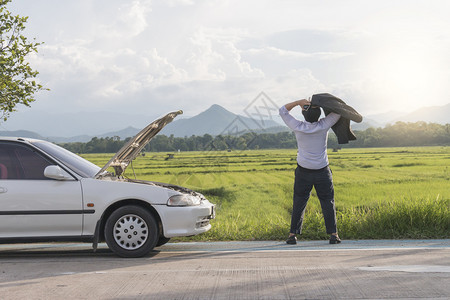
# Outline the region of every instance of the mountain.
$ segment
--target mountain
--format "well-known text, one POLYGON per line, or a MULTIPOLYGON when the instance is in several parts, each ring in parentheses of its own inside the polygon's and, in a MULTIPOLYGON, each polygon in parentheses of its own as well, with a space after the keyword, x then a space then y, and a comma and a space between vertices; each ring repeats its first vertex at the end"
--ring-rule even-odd
POLYGON ((66 137, 61 137, 51 136, 44 139, 54 143, 65 143, 80 142, 84 143, 89 142, 92 138, 94 136, 84 135, 76 135, 78 136, 66 137))
MULTIPOLYGON (((52 124, 63 124, 55 127, 68 127, 63 130, 75 133, 90 132, 90 134, 81 134, 72 136, 68 134, 59 136, 55 135, 47 135, 40 130, 44 124, 39 123, 36 119, 33 119, 36 124, 29 124, 27 128, 33 128, 35 132, 24 130, 0 131, 0 136, 19 136, 47 140, 58 143, 75 142, 89 142, 94 136, 101 137, 110 137, 119 136, 122 140, 135 135, 143 128, 156 118, 143 117, 131 121, 120 114, 115 115, 97 116, 95 122, 89 121, 75 122, 75 118, 82 118, 77 114, 71 114, 65 120, 63 115, 57 118, 47 115, 52 124), (116 126, 126 124, 130 125, 122 130, 104 130, 95 136, 94 132, 107 128, 108 124, 116 126), (103 122, 108 123, 97 127, 91 124, 99 124, 103 122), (119 122, 111 122, 106 120, 124 120, 119 122), (78 130, 70 130, 74 125, 78 130), (83 132, 80 127, 86 128, 83 132)), ((201 136, 205 134, 216 135, 235 135, 250 131, 256 133, 272 133, 288 131, 288 128, 272 119, 254 119, 232 113, 219 105, 215 104, 208 109, 193 117, 176 119, 162 130, 161 134, 169 135, 173 134, 176 138, 194 135, 201 136)), ((425 107, 403 116, 398 112, 390 112, 382 114, 365 116, 362 123, 351 123, 352 130, 364 130, 370 127, 383 127, 388 123, 393 124, 398 121, 411 122, 423 121, 444 124, 450 123, 450 104, 442 106, 425 107)))
POLYGON ((351 122, 351 126, 352 130, 359 130, 361 131, 371 127, 375 128, 382 127, 383 127, 383 125, 373 119, 364 117, 363 120, 363 122, 359 123, 351 122))
MULTIPOLYGON (((371 127, 383 127, 388 124, 394 124, 399 121, 406 122, 415 122, 422 121, 430 123, 434 123, 445 124, 450 123, 450 103, 442 106, 437 106, 423 107, 414 111, 410 113, 404 113, 396 111, 392 111, 380 114, 370 115, 365 116, 362 125, 365 123, 368 123, 372 125, 371 127)), ((358 127, 353 125, 357 125, 352 123, 352 127, 358 127)))
MULTIPOLYGON (((121 138, 123 140, 129 137, 133 137, 141 130, 130 126, 126 128, 118 131, 112 131, 98 135, 95 136, 99 138, 113 137, 117 136, 121 138)), ((59 137, 53 136, 46 138, 46 140, 57 143, 62 143, 81 142, 85 143, 90 141, 94 136, 92 135, 77 135, 79 136, 67 137, 59 137)), ((0 135, 1 137, 1 132, 0 135)))
MULTIPOLYGON (((250 131, 260 133, 265 132, 270 133, 277 132, 286 130, 285 126, 281 126, 276 121, 269 119, 258 120, 235 114, 227 110, 220 105, 214 104, 208 109, 193 117, 182 119, 176 119, 162 130, 160 134, 171 135, 178 137, 196 135, 200 136, 205 134, 216 135, 230 135, 238 134, 250 131)), ((87 142, 91 140, 93 136, 102 137, 110 137, 119 136, 122 140, 135 135, 144 127, 154 119, 138 128, 130 126, 118 131, 109 131, 105 133, 96 135, 78 135, 71 137, 55 136, 43 137, 36 133, 29 131, 6 131, 0 132, 0 135, 7 136, 18 136, 43 139, 58 143, 75 142, 87 142)), ((67 125, 67 121, 75 118, 76 113, 62 123, 67 125)), ((38 126, 36 131, 40 131, 38 126)))
POLYGON ((118 112, 84 112, 62 113, 55 113, 44 111, 34 111, 27 109, 26 111, 14 112, 1 129, 10 130, 31 129, 43 136, 50 137, 56 137, 57 139, 75 137, 84 139, 89 136, 99 136, 107 132, 112 132, 120 130, 127 126, 132 126, 136 128, 142 128, 157 118, 157 116, 134 114, 129 114, 118 112))
POLYGON ((383 127, 389 124, 394 124, 399 121, 406 122, 416 122, 421 121, 429 123, 447 124, 450 123, 450 103, 445 105, 441 106, 424 107, 416 110, 410 113, 404 113, 397 111, 391 111, 384 113, 377 114, 364 116, 363 122, 358 124, 359 123, 351 123, 352 129, 357 130, 364 130, 370 127, 378 128, 379 127, 383 127))
POLYGON ((411 122, 415 122, 420 121, 437 123, 441 124, 445 124, 450 123, 450 103, 443 106, 438 106, 426 107, 422 108, 400 117, 392 120, 391 123, 395 123, 396 121, 411 122))
POLYGON ((3 136, 8 137, 6 136, 13 137, 20 137, 36 139, 46 140, 46 138, 42 136, 37 133, 31 131, 25 130, 16 130, 14 131, 0 131, 0 136, 3 136))
POLYGON ((128 137, 132 137, 136 135, 141 129, 138 129, 130 126, 122 130, 118 131, 105 133, 101 135, 97 136, 101 138, 102 138, 118 136, 119 137, 123 140, 128 137))
POLYGON ((165 127, 161 132, 161 134, 170 135, 172 134, 176 137, 181 137, 194 135, 201 136, 205 134, 216 135, 232 135, 248 131, 261 130, 263 131, 272 127, 280 126, 280 124, 270 119, 258 120, 235 114, 227 110, 220 105, 214 104, 205 111, 193 117, 184 119, 177 119, 165 127))
POLYGON ((396 111, 389 111, 387 112, 377 114, 369 115, 368 115, 364 117, 363 122, 367 122, 367 121, 371 122, 375 122, 375 124, 380 126, 373 126, 376 127, 381 127, 394 119, 404 115, 404 112, 396 111))

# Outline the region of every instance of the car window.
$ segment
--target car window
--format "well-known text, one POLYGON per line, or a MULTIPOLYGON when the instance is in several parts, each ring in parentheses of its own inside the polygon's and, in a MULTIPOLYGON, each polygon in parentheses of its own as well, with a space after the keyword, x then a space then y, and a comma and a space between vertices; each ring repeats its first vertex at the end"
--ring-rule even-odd
POLYGON ((94 177, 101 168, 96 165, 77 155, 61 147, 49 142, 41 141, 33 141, 32 144, 50 156, 66 166, 79 175, 83 177, 94 177))
POLYGON ((4 145, 0 143, 0 179, 7 179, 8 175, 8 169, 12 169, 11 160, 5 147, 2 146, 4 145))
POLYGON ((35 150, 27 146, 16 143, 2 143, 0 145, 0 179, 17 179, 38 180, 49 179, 44 176, 44 169, 48 166, 53 164, 50 162, 35 150))

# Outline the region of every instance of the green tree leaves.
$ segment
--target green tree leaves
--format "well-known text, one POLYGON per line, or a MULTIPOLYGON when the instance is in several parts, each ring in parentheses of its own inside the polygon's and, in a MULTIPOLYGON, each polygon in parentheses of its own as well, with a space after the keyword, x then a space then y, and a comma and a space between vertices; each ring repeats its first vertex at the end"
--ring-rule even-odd
POLYGON ((6 121, 11 112, 15 111, 16 105, 21 104, 29 107, 31 102, 35 101, 34 94, 40 90, 48 90, 34 80, 40 72, 33 70, 25 59, 30 53, 37 52, 37 47, 42 43, 33 42, 29 42, 27 38, 21 34, 24 30, 28 17, 13 16, 6 8, 6 4, 12 0, 0 0, 0 120, 6 121))

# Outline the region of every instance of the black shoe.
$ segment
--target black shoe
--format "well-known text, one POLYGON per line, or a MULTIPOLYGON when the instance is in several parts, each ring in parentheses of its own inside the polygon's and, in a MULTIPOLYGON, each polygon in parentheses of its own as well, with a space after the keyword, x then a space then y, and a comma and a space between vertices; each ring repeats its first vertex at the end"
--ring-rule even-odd
POLYGON ((289 237, 286 241, 287 244, 297 244, 297 239, 295 235, 291 236, 289 236, 289 237))
POLYGON ((335 235, 331 235, 330 238, 329 243, 332 244, 337 244, 341 243, 341 238, 340 240, 339 236, 335 235))

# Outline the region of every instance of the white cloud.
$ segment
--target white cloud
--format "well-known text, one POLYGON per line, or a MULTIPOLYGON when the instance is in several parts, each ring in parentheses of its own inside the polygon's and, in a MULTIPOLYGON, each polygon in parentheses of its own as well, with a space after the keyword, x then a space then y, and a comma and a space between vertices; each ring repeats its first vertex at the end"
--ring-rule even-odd
POLYGON ((206 80, 221 81, 236 77, 263 77, 264 75, 261 70, 254 68, 247 62, 242 59, 240 51, 236 46, 236 42, 238 42, 245 33, 234 29, 212 28, 207 28, 201 27, 196 30, 189 39, 190 43, 185 54, 186 58, 185 65, 192 79, 197 80, 206 80))
POLYGON ((72 109, 77 104, 87 107, 94 109, 100 109, 105 106, 121 103, 125 100, 132 102, 139 99, 128 99, 145 90, 157 88, 161 86, 183 82, 187 80, 186 72, 170 63, 167 59, 159 55, 157 49, 138 51, 128 48, 101 50, 91 48, 90 43, 83 41, 73 41, 70 46, 65 44, 59 45, 44 45, 40 52, 45 54, 34 57, 32 63, 41 73, 41 77, 46 80, 46 84, 51 90, 50 95, 67 102, 67 107, 72 109), (67 91, 73 88, 73 92, 67 91))
MULTIPOLYGON (((111 38, 115 38, 128 39, 139 35, 147 28, 148 24, 147 18, 148 18, 151 11, 151 1, 135 0, 133 1, 128 1, 118 7, 114 13, 108 16, 111 18, 107 23, 103 18, 102 23, 98 24, 99 29, 98 35, 102 38, 108 37, 111 38)), ((119 44, 122 41, 118 40, 119 44)))
POLYGON ((262 56, 283 59, 308 59, 327 60, 338 59, 340 58, 354 55, 356 53, 350 52, 313 52, 311 53, 295 51, 285 50, 274 47, 265 47, 257 49, 254 48, 246 50, 245 49, 245 53, 252 55, 260 55, 262 56))
POLYGON ((195 1, 191 0, 163 0, 162 2, 170 7, 185 6, 190 6, 195 4, 195 1))
POLYGON ((330 92, 355 103, 355 107, 370 111, 389 106, 389 110, 415 99, 415 105, 422 105, 420 98, 430 90, 433 102, 424 103, 434 105, 449 102, 450 96, 445 87, 450 78, 450 24, 446 14, 447 2, 438 1, 432 6, 421 0, 405 1, 384 1, 362 5, 357 1, 347 0, 339 4, 332 2, 274 1, 136 0, 109 0, 56 2, 52 0, 23 0, 12 3, 16 8, 13 12, 30 16, 27 35, 45 43, 39 47, 39 53, 30 58, 31 65, 40 72, 39 78, 51 91, 38 94, 33 108, 68 110, 111 110, 120 108, 131 113, 135 111, 161 114, 170 109, 184 109, 189 116, 198 113, 215 102, 238 113, 262 91, 281 105, 290 100, 320 92, 330 92), (403 74, 410 74, 408 80, 403 74))

